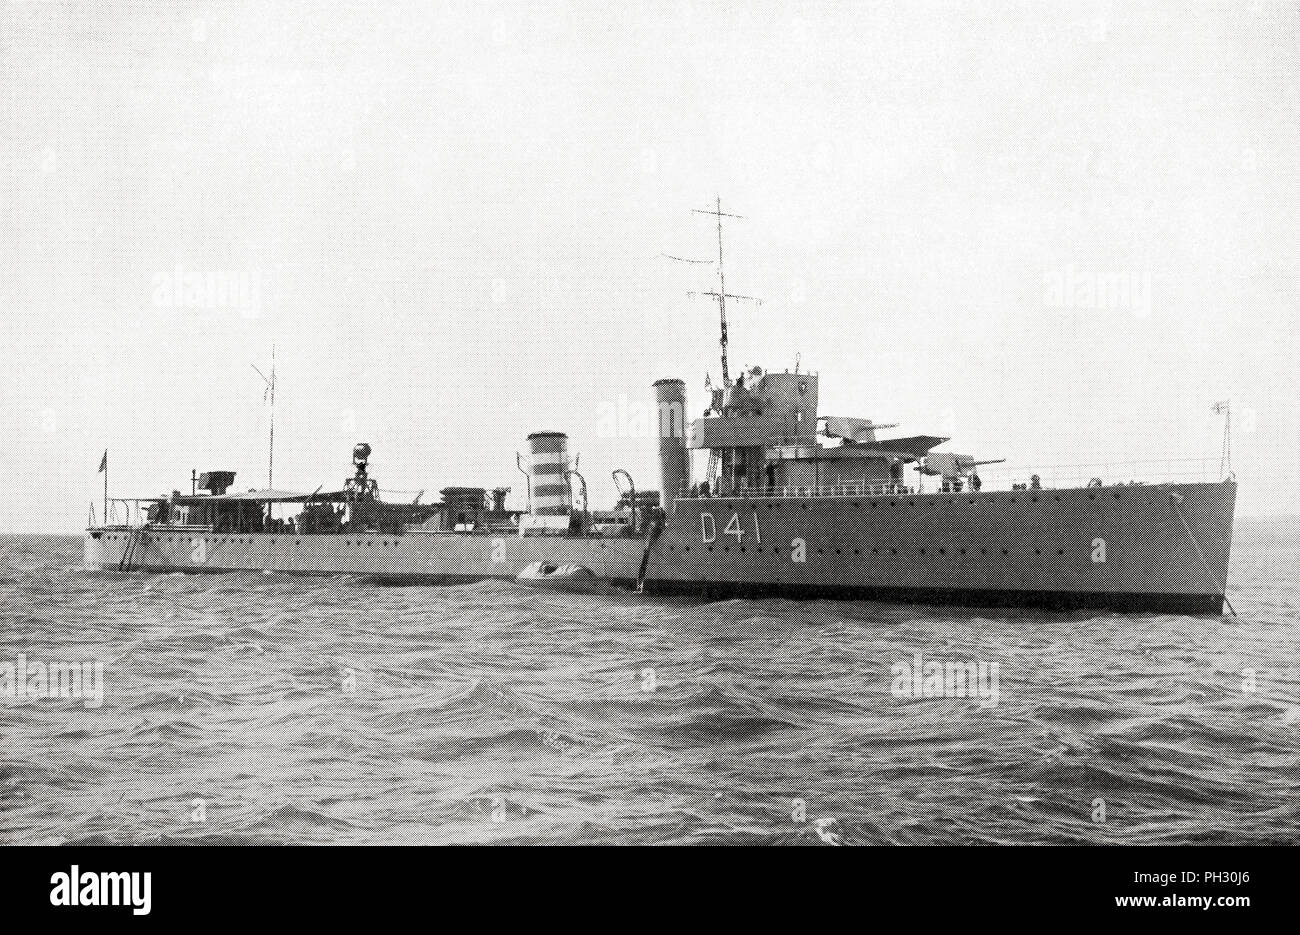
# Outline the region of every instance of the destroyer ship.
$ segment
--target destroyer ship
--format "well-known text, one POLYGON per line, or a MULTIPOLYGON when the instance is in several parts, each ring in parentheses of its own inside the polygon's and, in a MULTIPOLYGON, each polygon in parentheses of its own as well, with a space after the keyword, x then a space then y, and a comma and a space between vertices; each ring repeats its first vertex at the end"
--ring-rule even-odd
POLYGON ((103 518, 85 530, 84 565, 97 571, 212 572, 259 570, 297 574, 360 574, 391 582, 445 584, 496 578, 567 589, 593 582, 667 595, 857 599, 961 605, 1220 614, 1225 604, 1236 485, 1230 471, 1211 481, 1125 476, 1066 476, 1012 471, 1001 486, 980 476, 980 466, 1004 463, 936 449, 950 439, 931 435, 878 437, 895 426, 818 413, 819 374, 750 368, 733 379, 728 373, 726 299, 722 268, 722 205, 705 213, 718 216, 718 303, 721 321, 722 386, 709 388, 703 416, 688 420, 685 382, 661 379, 651 387, 657 415, 658 491, 638 491, 626 469, 612 472, 624 495, 612 511, 588 510, 585 479, 570 462, 565 432, 532 433, 518 462, 527 484, 525 508, 506 509, 507 488, 447 487, 436 504, 386 499, 369 473, 370 447, 362 442, 353 449, 353 474, 336 490, 305 493, 269 489, 232 492, 235 474, 229 471, 192 472, 190 493, 104 502, 103 518), (691 467, 696 457, 705 465, 697 478, 691 467))

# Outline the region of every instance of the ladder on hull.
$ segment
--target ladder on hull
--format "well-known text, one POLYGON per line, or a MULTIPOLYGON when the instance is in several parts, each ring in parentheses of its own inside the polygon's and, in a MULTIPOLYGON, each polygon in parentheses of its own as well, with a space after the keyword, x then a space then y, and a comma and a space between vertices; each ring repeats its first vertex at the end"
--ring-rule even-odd
POLYGON ((644 550, 638 572, 636 588, 636 593, 643 593, 651 549, 663 529, 663 524, 658 521, 653 521, 646 533, 644 550))
POLYGON ((143 529, 135 529, 130 532, 122 557, 119 562, 118 571, 129 571, 133 570, 135 558, 135 552, 143 534, 143 529))

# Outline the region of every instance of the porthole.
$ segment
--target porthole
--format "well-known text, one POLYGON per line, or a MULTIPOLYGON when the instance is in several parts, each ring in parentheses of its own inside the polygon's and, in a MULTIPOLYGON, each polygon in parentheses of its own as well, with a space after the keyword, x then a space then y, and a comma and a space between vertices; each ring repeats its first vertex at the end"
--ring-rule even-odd
POLYGON ((1005 556, 1009 555, 1009 551, 1007 549, 1003 549, 1001 553, 1005 556))
POLYGON ((926 553, 926 549, 924 548, 919 549, 921 555, 925 555, 926 553))
POLYGON ((946 550, 942 548, 940 549, 939 550, 939 554, 942 555, 946 555, 946 550))

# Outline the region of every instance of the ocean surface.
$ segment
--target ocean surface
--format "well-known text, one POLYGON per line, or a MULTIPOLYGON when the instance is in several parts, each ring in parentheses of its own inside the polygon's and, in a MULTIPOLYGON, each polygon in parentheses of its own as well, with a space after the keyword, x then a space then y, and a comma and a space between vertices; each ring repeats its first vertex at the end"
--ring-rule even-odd
POLYGON ((1238 520, 1228 593, 1240 618, 986 611, 836 602, 654 600, 627 593, 599 596, 552 594, 501 583, 438 587, 380 587, 358 578, 298 578, 267 574, 198 575, 90 574, 81 569, 78 537, 0 536, 0 726, 0 842, 21 844, 576 843, 621 844, 1294 844, 1300 827, 1300 519, 1238 520), (18 664, 102 662, 102 697, 50 697, 18 681, 18 664), (983 664, 983 695, 950 697, 900 673, 920 662, 983 664))

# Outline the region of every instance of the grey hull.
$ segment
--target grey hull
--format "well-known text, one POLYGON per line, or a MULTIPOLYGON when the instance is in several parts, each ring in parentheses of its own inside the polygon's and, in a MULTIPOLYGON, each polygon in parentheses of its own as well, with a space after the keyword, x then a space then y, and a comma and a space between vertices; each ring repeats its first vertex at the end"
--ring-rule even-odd
MULTIPOLYGON (((661 535, 654 540, 646 565, 645 590, 659 594, 693 594, 704 598, 759 597, 861 599, 942 604, 1200 613, 1222 612, 1229 562, 1236 484, 1225 483, 863 497, 678 499, 661 535)), ((394 583, 451 583, 513 578, 535 561, 583 564, 608 584, 634 585, 645 549, 642 540, 440 534, 303 536, 199 533, 159 527, 140 531, 128 567, 153 572, 229 572, 264 569, 289 574, 359 574, 394 583)), ((105 528, 86 532, 85 567, 102 571, 119 571, 132 532, 105 528)))
POLYGON ((158 573, 224 573, 265 570, 288 574, 315 575, 366 575, 390 583, 429 584, 463 583, 495 578, 512 580, 532 562, 575 563, 589 567, 602 581, 632 585, 645 547, 637 540, 551 537, 490 536, 452 533, 429 535, 340 534, 310 535, 215 534, 155 527, 134 533, 124 529, 87 530, 84 541, 84 568, 100 571, 134 570, 158 573), (132 535, 138 536, 127 564, 122 562, 132 535))
POLYGON ((1129 485, 1094 488, 980 493, 974 492, 866 497, 679 499, 649 558, 645 587, 652 593, 692 593, 708 597, 852 598, 947 604, 1045 607, 1050 609, 1107 608, 1124 611, 1222 612, 1229 560, 1236 483, 1171 485, 1129 485))

